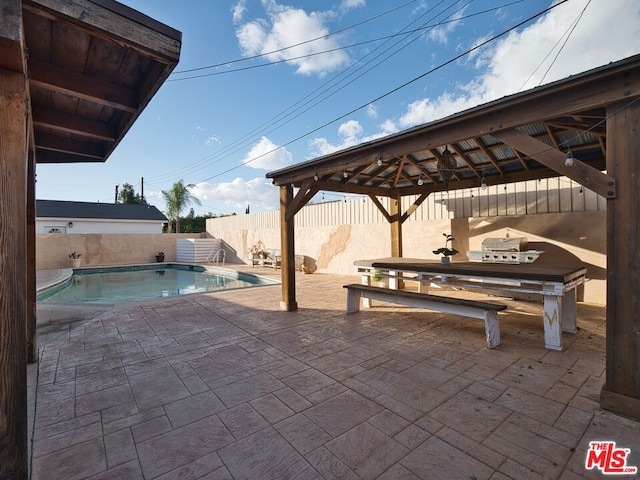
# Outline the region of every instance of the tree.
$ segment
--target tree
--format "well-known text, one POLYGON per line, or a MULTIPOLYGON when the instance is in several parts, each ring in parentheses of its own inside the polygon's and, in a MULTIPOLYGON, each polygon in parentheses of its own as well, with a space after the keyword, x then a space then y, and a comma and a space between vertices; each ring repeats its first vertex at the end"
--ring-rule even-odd
POLYGON ((134 188, 131 184, 125 183, 121 187, 118 197, 120 203, 127 204, 134 204, 147 205, 147 203, 140 195, 135 192, 134 188))
MULTIPOLYGON (((176 233, 180 233, 180 215, 185 208, 192 204, 201 205, 200 200, 194 196, 188 190, 196 185, 192 184, 184 184, 183 180, 179 180, 178 182, 175 182, 170 190, 161 192, 166 204, 167 212, 166 212, 170 220, 170 224, 174 219, 176 223, 176 233)), ((169 227, 169 232, 172 230, 169 227)))

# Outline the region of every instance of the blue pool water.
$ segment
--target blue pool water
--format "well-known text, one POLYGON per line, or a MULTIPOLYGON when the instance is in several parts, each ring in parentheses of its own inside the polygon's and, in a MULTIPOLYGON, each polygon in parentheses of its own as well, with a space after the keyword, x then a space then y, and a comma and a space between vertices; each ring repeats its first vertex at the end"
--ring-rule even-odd
POLYGON ((71 278, 63 284, 38 294, 38 302, 110 304, 172 296, 232 289, 253 287, 261 285, 270 285, 278 283, 274 280, 224 269, 215 269, 196 266, 165 264, 161 265, 153 265, 76 270, 71 278))

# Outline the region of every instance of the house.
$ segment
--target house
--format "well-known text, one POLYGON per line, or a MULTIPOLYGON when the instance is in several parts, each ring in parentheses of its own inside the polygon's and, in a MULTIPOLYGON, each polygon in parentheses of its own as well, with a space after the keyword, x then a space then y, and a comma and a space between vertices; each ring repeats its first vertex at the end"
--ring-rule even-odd
POLYGON ((163 225, 169 221, 155 206, 132 204, 119 204, 48 200, 36 200, 36 233, 40 234, 55 233, 92 233, 162 233, 163 225))

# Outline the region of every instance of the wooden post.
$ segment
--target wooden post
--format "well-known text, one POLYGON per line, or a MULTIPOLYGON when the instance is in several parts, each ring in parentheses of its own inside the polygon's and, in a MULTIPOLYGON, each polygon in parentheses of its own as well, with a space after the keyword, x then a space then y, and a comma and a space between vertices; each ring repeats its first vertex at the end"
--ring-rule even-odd
POLYGON ((287 311, 293 311, 297 310, 296 294, 295 287, 295 247, 294 242, 295 230, 294 231, 295 215, 288 216, 287 212, 290 207, 293 200, 293 189, 290 184, 280 186, 280 217, 282 268, 281 281, 282 279, 282 300, 280 304, 281 309, 287 311))
POLYGON ((616 179, 617 198, 607 200, 607 283, 606 338, 606 382, 601 393, 601 407, 636 419, 640 419, 640 325, 640 192, 638 185, 640 174, 640 136, 637 129, 640 124, 640 104, 636 102, 626 107, 627 101, 607 106, 607 143, 606 147, 607 173, 616 179))
POLYGON ((390 198, 390 211, 391 243, 391 257, 402 257, 402 219, 401 210, 402 204, 400 195, 396 195, 395 198, 390 198))
POLYGON ((25 258, 26 232, 27 131, 25 111, 25 80, 22 74, 0 68, 0 219, 0 311, 0 478, 28 479, 27 420, 26 316, 26 263, 25 258))
POLYGON ((35 168, 35 155, 33 151, 29 151, 28 163, 27 182, 26 253, 26 260, 27 264, 26 273, 26 282, 27 286, 25 291, 26 309, 26 333, 27 363, 35 363, 38 358, 37 351, 36 328, 36 219, 35 168))
MULTIPOLYGON (((402 248, 403 244, 402 235, 402 198, 398 193, 395 197, 390 199, 390 218, 391 240, 391 257, 402 257, 402 248)), ((404 288, 404 282, 399 278, 394 279, 389 279, 389 288, 394 289, 400 289, 404 288)), ((396 272, 389 271, 389 275, 394 275, 396 272)))

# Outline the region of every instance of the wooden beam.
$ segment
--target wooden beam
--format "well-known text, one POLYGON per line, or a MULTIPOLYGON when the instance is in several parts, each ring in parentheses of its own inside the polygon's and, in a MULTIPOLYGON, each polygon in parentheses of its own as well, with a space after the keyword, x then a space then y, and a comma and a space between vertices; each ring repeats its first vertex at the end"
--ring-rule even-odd
POLYGON ((36 129, 36 136, 38 127, 43 127, 65 133, 78 135, 101 141, 115 142, 118 136, 114 127, 103 122, 80 117, 67 113, 50 109, 44 109, 40 108, 33 111, 33 122, 36 129))
POLYGON ((27 418, 26 323, 27 319, 25 293, 27 287, 26 276, 27 264, 25 258, 27 196, 26 192, 27 174, 27 130, 25 92, 25 79, 23 74, 0 69, 0 219, 0 326, 0 478, 5 478, 6 474, 14 473, 16 479, 28 479, 27 418))
POLYGON ((293 201, 293 189, 290 184, 280 186, 280 220, 281 242, 282 266, 281 280, 282 284, 282 300, 280 303, 280 309, 287 311, 293 311, 297 310, 295 283, 295 246, 294 239, 295 235, 294 226, 295 223, 293 214, 289 217, 288 212, 293 201))
POLYGON ((617 198, 607 200, 607 294, 606 317, 606 381, 601 393, 601 407, 640 420, 640 323, 640 227, 640 190, 637 185, 640 174, 640 138, 637 129, 640 124, 640 101, 620 110, 625 105, 621 103, 616 105, 609 105, 607 113, 607 171, 617 179, 618 193, 617 198))
POLYGON ((401 223, 404 223, 417 209, 428 197, 430 193, 424 193, 418 197, 415 201, 407 210, 402 216, 401 219, 401 223))
POLYGON ((386 220, 390 223, 392 222, 392 219, 390 214, 375 195, 371 194, 369 196, 370 200, 371 199, 374 204, 382 214, 386 220))
POLYGON ((496 139, 525 154, 562 175, 566 176, 606 198, 616 198, 616 182, 613 176, 601 172, 575 158, 573 166, 565 166, 566 154, 526 134, 514 129, 498 131, 493 134, 496 139))
POLYGON ((351 184, 342 184, 337 182, 325 181, 320 180, 317 182, 318 191, 324 190, 336 192, 357 194, 366 195, 371 195, 384 196, 394 198, 397 194, 397 190, 389 188, 381 188, 351 184))
POLYGON ((88 161, 103 161, 105 154, 104 142, 89 141, 78 139, 66 138, 59 136, 43 133, 38 133, 38 149, 70 154, 78 156, 83 156, 88 157, 88 161))
POLYGON ((138 99, 138 91, 107 82, 98 77, 93 77, 62 68, 54 64, 42 62, 35 59, 29 59, 30 83, 32 89, 36 87, 77 98, 131 113, 136 112, 139 106, 138 99))
POLYGON ((295 214, 309 202, 318 191, 317 187, 314 184, 314 179, 307 179, 300 188, 297 194, 289 206, 287 210, 287 220, 292 221, 295 214))
POLYGON ((127 6, 110 1, 100 0, 78 0, 62 2, 58 0, 24 0, 24 9, 61 24, 66 23, 107 41, 123 44, 144 55, 164 63, 176 61, 179 57, 181 42, 181 33, 127 6))

